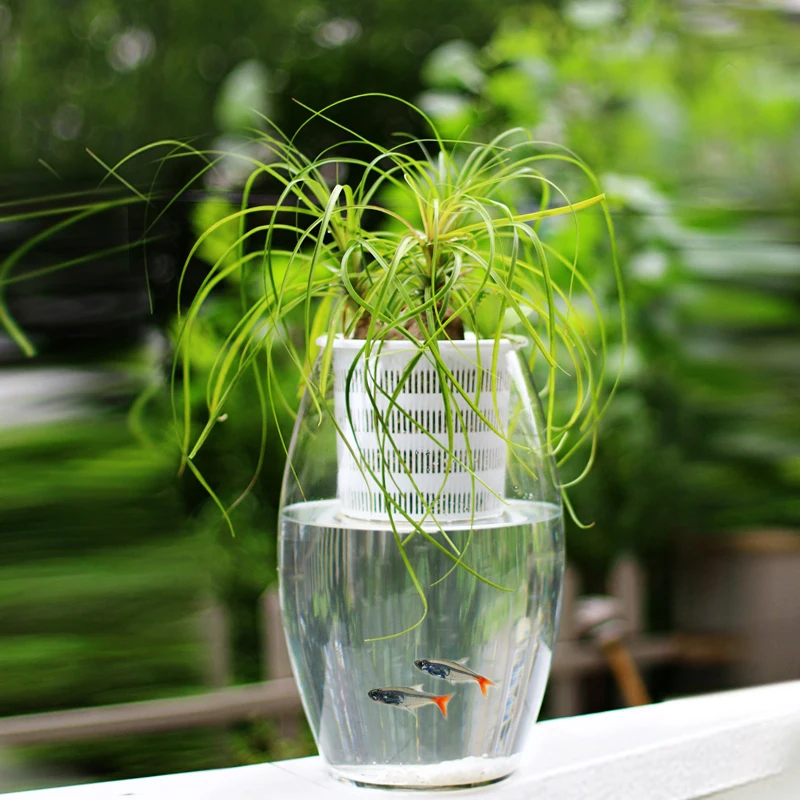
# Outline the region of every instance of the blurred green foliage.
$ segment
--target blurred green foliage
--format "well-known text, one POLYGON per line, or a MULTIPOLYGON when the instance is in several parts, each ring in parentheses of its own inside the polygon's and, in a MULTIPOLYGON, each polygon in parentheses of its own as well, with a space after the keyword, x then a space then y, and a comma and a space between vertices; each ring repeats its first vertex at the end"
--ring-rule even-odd
MULTIPOLYGON (((122 417, 95 407, 91 417, 0 430, 0 450, 5 468, 0 489, 2 562, 0 575, 0 716, 173 696, 203 690, 209 653, 199 618, 203 597, 208 596, 207 559, 197 534, 186 524, 181 501, 173 482, 177 461, 167 450, 144 447, 132 438, 122 417)), ((201 732, 182 741, 179 752, 153 737, 150 751, 127 744, 37 748, 28 755, 49 763, 69 763, 70 768, 89 775, 125 774, 132 758, 145 773, 163 768, 166 751, 174 769, 198 767, 214 755, 214 736, 201 732)))
MULTIPOLYGON (((451 38, 463 38, 481 45, 489 37, 499 8, 520 4, 518 0, 499 0, 490 6, 478 0, 392 0, 378 4, 364 0, 338 0, 328 3, 306 0, 290 2, 233 0, 220 4, 190 0, 82 0, 66 3, 50 0, 2 0, 0 14, 0 170, 40 168, 36 159, 42 159, 61 175, 101 175, 84 151, 85 146, 112 162, 151 141, 237 131, 253 122, 249 107, 269 114, 287 130, 293 130, 305 114, 292 97, 318 109, 335 99, 373 90, 409 97, 420 89, 418 60, 433 47, 451 38)), ((409 122, 397 106, 386 113, 361 118, 361 132, 379 141, 395 130, 407 130, 409 122)))
MULTIPOLYGON (((795 69, 800 29, 777 10, 704 4, 578 0, 555 10, 534 6, 508 15, 483 51, 451 42, 430 55, 422 69, 431 87, 419 99, 451 136, 467 130, 479 139, 515 124, 531 131, 536 139, 558 142, 576 151, 595 171, 614 206, 619 247, 626 274, 631 340, 621 390, 605 421, 594 473, 574 492, 578 511, 596 527, 570 537, 571 554, 597 575, 621 549, 661 555, 670 538, 681 531, 696 535, 739 526, 800 525, 797 464, 800 451, 800 244, 796 223, 800 209, 800 102, 795 69)), ((606 256, 589 235, 580 241, 583 270, 601 270, 606 256)), ((568 227, 549 235, 571 237, 568 227)))
POLYGON ((4 714, 23 713, 40 707, 63 708, 151 696, 154 690, 168 695, 178 687, 202 685, 204 664, 197 630, 192 627, 191 615, 198 612, 198 597, 206 582, 203 558, 183 522, 179 497, 168 483, 176 461, 164 451, 142 449, 119 424, 101 419, 2 432, 1 444, 4 462, 15 466, 4 475, 1 492, 3 557, 0 585, 0 672, 0 706, 4 714), (75 675, 92 675, 92 680, 76 684, 75 675), (64 614, 65 597, 69 603, 69 615, 64 614))

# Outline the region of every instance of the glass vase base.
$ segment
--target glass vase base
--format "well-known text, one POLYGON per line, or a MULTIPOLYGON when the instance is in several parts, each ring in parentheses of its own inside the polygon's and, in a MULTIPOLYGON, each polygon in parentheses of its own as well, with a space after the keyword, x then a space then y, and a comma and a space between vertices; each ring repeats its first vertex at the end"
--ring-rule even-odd
POLYGON ((510 776, 519 766, 519 757, 501 757, 495 758, 467 757, 462 759, 432 764, 394 765, 355 765, 329 766, 329 770, 334 777, 363 787, 402 790, 457 790, 478 787, 498 782, 510 776))

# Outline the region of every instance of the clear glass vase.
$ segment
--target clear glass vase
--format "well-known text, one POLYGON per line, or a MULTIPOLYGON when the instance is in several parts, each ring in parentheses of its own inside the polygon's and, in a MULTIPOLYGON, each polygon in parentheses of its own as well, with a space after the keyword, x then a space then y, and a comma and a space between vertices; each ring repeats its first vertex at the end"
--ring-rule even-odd
POLYGON ((365 785, 412 788, 460 788, 498 781, 515 770, 528 732, 539 713, 557 633, 564 562, 562 507, 553 459, 549 454, 539 399, 518 346, 505 343, 492 367, 493 342, 441 343, 441 362, 407 342, 394 342, 365 356, 362 343, 337 341, 330 370, 317 366, 313 379, 322 397, 304 397, 292 436, 281 499, 279 572, 283 619, 292 662, 306 712, 320 752, 335 776, 365 785), (351 504, 359 479, 368 502, 351 504), (497 458, 479 455, 500 448, 500 473, 497 458))

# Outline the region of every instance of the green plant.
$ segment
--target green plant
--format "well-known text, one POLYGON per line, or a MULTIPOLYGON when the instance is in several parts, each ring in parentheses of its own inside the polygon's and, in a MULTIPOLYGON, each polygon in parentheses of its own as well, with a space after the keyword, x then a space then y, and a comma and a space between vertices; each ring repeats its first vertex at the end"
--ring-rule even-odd
MULTIPOLYGON (((362 357, 378 351, 386 340, 403 339, 417 349, 390 401, 394 407, 401 387, 420 358, 430 358, 438 374, 446 406, 461 414, 457 400, 505 439, 449 371, 439 351, 441 340, 463 339, 465 332, 494 341, 492 363, 485 365, 494 375, 501 339, 518 332, 528 339, 530 366, 541 373, 546 412, 546 449, 564 465, 595 433, 611 393, 604 393, 608 345, 604 317, 579 260, 579 218, 585 216, 590 230, 605 232, 610 272, 618 292, 624 344, 624 306, 610 214, 592 172, 577 156, 555 145, 537 143, 521 129, 511 129, 486 142, 442 138, 427 116, 407 102, 382 95, 361 95, 314 112, 291 139, 267 121, 267 130, 253 134, 253 146, 236 156, 251 168, 238 207, 221 216, 216 211, 186 258, 180 284, 172 385, 175 421, 185 465, 206 488, 233 531, 230 513, 253 488, 261 471, 271 414, 280 437, 280 409, 294 410, 275 368, 278 358, 289 362, 317 409, 334 417, 327 401, 335 336, 363 340, 362 357), (261 416, 261 455, 252 480, 232 503, 217 495, 197 463, 199 453, 229 409, 234 392, 246 384, 253 388, 261 416), (416 112, 432 132, 428 138, 406 138, 390 149, 369 141, 335 118, 343 103, 388 101, 416 112), (204 314, 223 283, 238 287, 242 306, 215 352, 205 352, 204 314), (343 141, 309 159, 296 144, 297 137, 311 123, 325 122, 343 135, 343 141), (197 254, 214 261, 185 313, 181 310, 180 289, 197 254), (198 431, 192 420, 197 358, 212 365, 205 370, 206 419, 198 431), (559 218, 574 232, 570 249, 554 246, 559 218), (317 340, 326 336, 316 372, 317 340), (548 173, 555 167, 563 178, 559 186, 548 173), (566 392, 571 398, 568 405, 555 399, 566 392)), ((232 154, 198 150, 181 142, 162 142, 140 149, 107 171, 143 199, 147 197, 120 177, 127 164, 157 148, 169 148, 163 161, 190 156, 202 158, 202 167, 187 188, 232 154)), ((472 571, 451 541, 447 549, 397 505, 384 486, 387 509, 454 560, 454 566, 472 571)), ((453 467, 454 415, 446 413, 448 474, 453 467)), ((592 465, 594 443, 587 462, 563 488, 579 481, 592 465)), ((527 456, 508 441, 512 458, 525 470, 527 456)), ((381 420, 384 448, 394 448, 390 432, 381 420)), ((477 481, 470 454, 464 467, 477 481)), ((425 500, 430 521, 436 522, 431 504, 425 500)), ((381 477, 369 466, 362 466, 375 480, 381 477)))
MULTIPOLYGON (((422 356, 431 359, 441 379, 446 401, 452 408, 457 394, 490 426, 473 400, 454 381, 438 351, 441 340, 462 339, 465 331, 495 342, 492 373, 501 338, 517 331, 529 339, 531 366, 544 371, 548 448, 564 463, 593 437, 608 400, 603 394, 607 351, 605 325, 591 285, 581 270, 577 244, 565 254, 551 244, 543 223, 564 216, 577 231, 579 213, 594 206, 602 212, 590 221, 607 232, 609 267, 619 292, 619 309, 624 321, 620 275, 609 213, 592 173, 576 156, 555 146, 537 144, 520 129, 507 131, 485 143, 443 139, 422 112, 417 111, 433 131, 429 138, 404 140, 391 149, 370 142, 333 117, 340 104, 310 113, 307 123, 324 120, 346 134, 342 143, 310 158, 276 129, 256 135, 261 154, 241 156, 252 165, 239 207, 216 219, 197 239, 185 263, 184 275, 197 252, 215 253, 215 260, 186 313, 179 316, 173 386, 176 419, 185 464, 207 488, 230 524, 229 505, 215 494, 194 461, 226 413, 230 399, 244 377, 250 374, 262 412, 262 443, 266 437, 269 415, 294 406, 274 377, 276 353, 281 352, 295 368, 300 384, 320 412, 333 414, 326 401, 334 339, 338 335, 363 341, 362 356, 377 352, 386 340, 403 339, 418 348, 399 385, 422 356), (198 432, 191 424, 192 356, 204 312, 218 286, 232 280, 241 289, 241 312, 213 359, 205 387, 207 419, 198 432), (556 393, 569 379, 573 398, 564 419, 557 418, 556 393), (551 165, 572 168, 567 190, 558 186, 546 173, 551 165), (322 335, 325 339, 317 372, 312 370, 322 335), (273 196, 270 202, 253 200, 256 191, 273 196), (573 201, 574 192, 589 194, 573 201)), ((394 504, 393 512, 424 536, 431 536, 394 504)), ((210 171, 220 154, 204 152, 203 174, 210 171)), ((448 417, 449 460, 455 434, 448 417)), ((454 546, 447 555, 466 568, 454 546)), ((384 429, 386 448, 395 446, 384 429)))

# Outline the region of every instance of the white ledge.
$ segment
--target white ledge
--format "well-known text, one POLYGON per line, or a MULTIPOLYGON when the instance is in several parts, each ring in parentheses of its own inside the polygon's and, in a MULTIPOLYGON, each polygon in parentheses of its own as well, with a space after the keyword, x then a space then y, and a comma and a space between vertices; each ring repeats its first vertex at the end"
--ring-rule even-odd
MULTIPOLYGON (((481 797, 513 800, 690 800, 716 793, 731 800, 797 800, 800 796, 800 681, 598 714, 548 721, 535 726, 522 768, 511 778, 491 786, 451 793, 457 797, 481 797)), ((437 792, 392 792, 359 788, 336 782, 328 776, 319 757, 267 764, 3 795, 10 800, 171 800, 175 798, 197 800, 321 800, 373 800, 398 796, 440 800, 448 795, 437 792)))

